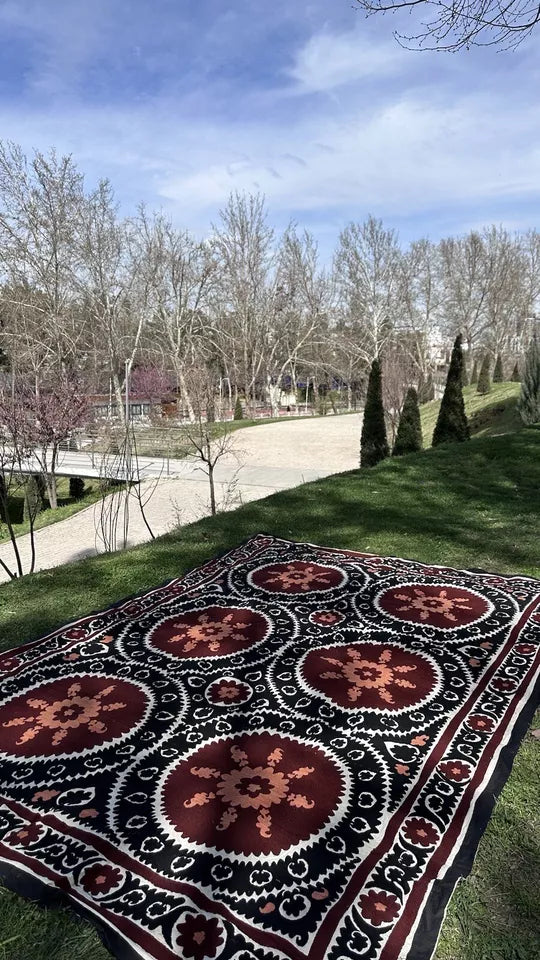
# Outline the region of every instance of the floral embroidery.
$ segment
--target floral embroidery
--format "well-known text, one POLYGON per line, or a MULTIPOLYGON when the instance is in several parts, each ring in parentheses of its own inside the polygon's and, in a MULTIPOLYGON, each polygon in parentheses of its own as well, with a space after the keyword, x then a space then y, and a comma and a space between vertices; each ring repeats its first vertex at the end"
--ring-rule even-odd
POLYGON ((405 837, 413 843, 422 846, 433 846, 440 838, 439 833, 431 823, 422 818, 410 818, 405 823, 403 831, 405 837))
POLYGON ((196 960, 215 957, 217 952, 223 941, 223 928, 215 917, 209 918, 203 915, 188 915, 178 927, 178 944, 182 951, 182 956, 196 960))
POLYGON ((194 625, 179 621, 173 625, 183 632, 170 636, 170 643, 185 641, 182 648, 185 653, 196 649, 199 644, 206 644, 211 652, 216 652, 220 650, 222 642, 229 639, 242 642, 248 639, 244 633, 251 625, 247 622, 238 622, 231 624, 234 619, 232 614, 225 615, 222 620, 213 620, 206 614, 201 614, 194 625))
POLYGON ((102 733, 107 731, 106 724, 97 718, 105 712, 116 711, 125 708, 126 703, 113 703, 103 704, 102 700, 114 691, 116 685, 112 684, 93 696, 79 696, 82 684, 74 683, 68 689, 66 698, 49 703, 44 700, 29 697, 26 701, 27 705, 36 711, 33 715, 25 717, 17 717, 3 723, 4 727, 22 726, 30 723, 34 724, 23 732, 16 744, 23 744, 33 739, 44 729, 55 731, 52 738, 52 744, 56 746, 64 740, 70 729, 86 726, 91 733, 102 733))
POLYGON ((324 572, 311 565, 306 565, 300 568, 297 564, 291 563, 285 566, 283 570, 275 571, 273 574, 269 574, 266 579, 266 584, 277 584, 285 590, 292 588, 302 591, 311 591, 314 587, 327 586, 332 583, 332 579, 324 572))
POLYGON ((470 778, 471 772, 469 765, 459 761, 448 761, 439 764, 438 769, 446 778, 452 781, 460 782, 470 778))
POLYGON ((415 671, 417 667, 410 665, 399 665, 391 667, 392 651, 384 650, 379 656, 377 660, 367 660, 355 647, 351 647, 347 649, 349 659, 345 662, 329 657, 322 657, 325 661, 339 668, 339 672, 326 672, 320 675, 322 679, 339 679, 343 678, 350 684, 347 694, 351 702, 356 702, 362 695, 363 689, 376 690, 380 699, 383 703, 394 704, 394 699, 391 688, 394 686, 414 689, 417 685, 401 676, 415 671))
POLYGON ((5 841, 8 843, 25 847, 38 841, 43 836, 43 827, 34 823, 9 834, 5 837, 5 841))
POLYGON ((468 725, 475 731, 488 733, 492 731, 494 727, 494 720, 487 716, 480 714, 473 714, 468 719, 468 725))
POLYGON ((82 884, 83 889, 94 896, 107 894, 113 889, 118 887, 121 883, 123 878, 123 873, 119 868, 113 867, 105 863, 98 863, 90 866, 84 873, 82 884))
POLYGON ((399 902, 396 896, 381 891, 371 890, 369 892, 360 896, 360 908, 363 917, 372 924, 376 926, 389 923, 398 915, 400 906, 399 902))
POLYGON ((321 611, 314 613, 310 616, 311 621, 321 626, 333 626, 343 621, 344 619, 344 615, 336 611, 327 610, 329 611, 321 611))
POLYGON ((217 826, 217 830, 226 830, 237 820, 239 810, 253 809, 258 811, 256 826, 261 837, 268 838, 272 836, 272 823, 271 808, 284 802, 293 807, 309 810, 314 807, 315 801, 300 793, 291 792, 291 780, 299 780, 313 773, 314 767, 297 768, 286 774, 274 768, 283 760, 283 751, 277 747, 266 757, 266 766, 251 766, 246 752, 233 745, 230 749, 230 754, 237 767, 228 772, 206 767, 192 767, 190 773, 199 778, 216 781, 215 790, 198 792, 183 803, 186 809, 205 805, 218 797, 226 807, 217 826))
POLYGON ((404 605, 398 608, 398 612, 406 612, 412 610, 417 610, 422 621, 428 620, 432 614, 437 614, 450 622, 457 623, 458 619, 453 611, 471 611, 471 607, 467 602, 467 597, 450 599, 447 590, 441 589, 437 595, 427 593, 423 590, 415 587, 413 591, 415 597, 405 594, 396 594, 396 599, 404 601, 404 605))

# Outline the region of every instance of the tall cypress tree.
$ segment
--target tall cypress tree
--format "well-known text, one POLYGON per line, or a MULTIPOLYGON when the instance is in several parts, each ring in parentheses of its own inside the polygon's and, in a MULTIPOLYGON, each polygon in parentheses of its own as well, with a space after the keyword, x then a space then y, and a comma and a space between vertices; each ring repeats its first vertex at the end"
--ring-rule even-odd
POLYGON ((460 333, 454 343, 446 384, 432 441, 433 446, 446 442, 463 441, 469 439, 470 433, 464 405, 462 389, 462 338, 460 333))
POLYGON ((495 383, 502 383, 504 380, 503 368, 501 355, 498 353, 493 373, 492 382, 495 383))
POLYGON ((521 391, 517 406, 521 418, 526 425, 530 425, 540 422, 540 338, 534 335, 526 355, 525 364, 521 384, 521 391))
POLYGON ((235 402, 234 413, 234 420, 240 420, 244 419, 242 404, 239 396, 238 395, 235 402))
POLYGON ((369 376, 361 437, 360 467, 370 467, 389 456, 389 449, 387 440, 382 395, 382 382, 380 361, 376 358, 372 364, 369 376))
POLYGON ((519 382, 521 381, 521 377, 520 375, 518 362, 516 362, 513 369, 511 377, 511 382, 519 382))
POLYGON ((483 359, 478 380, 477 391, 480 394, 485 394, 489 393, 491 389, 490 372, 490 359, 487 353, 483 359))
POLYGON ((421 423, 417 391, 411 386, 407 392, 400 418, 395 442, 392 455, 396 456, 418 451, 422 449, 422 438, 421 423))
POLYGON ((470 380, 470 384, 471 386, 478 383, 478 363, 476 359, 474 361, 473 368, 470 380))

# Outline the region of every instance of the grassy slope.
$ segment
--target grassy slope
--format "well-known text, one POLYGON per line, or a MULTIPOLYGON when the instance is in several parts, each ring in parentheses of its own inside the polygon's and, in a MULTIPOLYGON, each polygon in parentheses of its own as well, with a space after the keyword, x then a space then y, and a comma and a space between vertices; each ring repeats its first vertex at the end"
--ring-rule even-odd
MULTIPOLYGON (((57 624, 173 577, 263 529, 280 536, 369 551, 413 557, 422 561, 540 575, 537 534, 540 505, 540 429, 528 429, 509 436, 480 438, 464 445, 442 447, 378 466, 373 471, 344 473, 252 503, 233 513, 205 519, 180 531, 125 553, 101 557, 39 573, 0 589, 1 647, 7 647, 50 630, 57 624)), ((440 960, 537 960, 534 915, 538 908, 538 853, 536 844, 539 816, 535 772, 538 744, 529 737, 519 752, 511 778, 502 795, 479 851, 472 875, 457 891, 449 909, 437 955, 440 960)), ((42 912, 4 890, 0 896, 0 960, 69 960, 83 956, 88 960, 103 960, 108 955, 90 929, 61 911, 42 912)))
MULTIPOLYGON (((58 498, 59 506, 54 510, 46 508, 36 518, 35 526, 36 530, 62 520, 66 519, 99 500, 101 495, 97 483, 90 480, 85 480, 85 492, 83 497, 77 500, 69 497, 69 477, 59 477, 57 481, 58 498)), ((13 500, 20 500, 20 505, 15 505, 15 515, 21 517, 21 522, 13 525, 15 535, 19 536, 29 532, 29 525, 27 521, 22 521, 23 511, 23 501, 24 493, 23 488, 19 488, 13 500)), ((3 523, 0 527, 0 542, 9 540, 9 533, 3 523)))
MULTIPOLYGON (((471 429, 471 433, 476 436, 500 435, 513 432, 520 429, 523 425, 516 410, 516 402, 521 388, 519 383, 506 382, 499 384, 492 384, 492 390, 486 395, 478 394, 475 385, 464 389, 465 406, 471 429)), ((421 406, 421 417, 424 442, 426 447, 430 445, 440 406, 440 399, 421 406)))

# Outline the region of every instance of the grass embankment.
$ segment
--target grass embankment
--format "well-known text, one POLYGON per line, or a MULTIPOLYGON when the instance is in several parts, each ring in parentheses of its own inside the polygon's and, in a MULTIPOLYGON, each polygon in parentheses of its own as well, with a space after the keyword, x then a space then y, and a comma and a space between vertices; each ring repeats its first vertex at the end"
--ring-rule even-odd
MULTIPOLYGON (((520 430, 523 425, 516 408, 516 402, 520 392, 521 383, 506 382, 493 384, 489 393, 484 395, 477 393, 476 385, 464 388, 463 393, 472 436, 496 436, 520 430)), ((440 399, 420 406, 423 438, 425 447, 431 446, 432 438, 440 407, 440 399)))
MULTIPOLYGON (((0 588, 0 646, 7 647, 50 631, 54 626, 182 573, 262 530, 283 537, 384 554, 393 554, 460 567, 474 567, 539 576, 538 523, 540 512, 540 429, 531 428, 511 435, 478 438, 467 444, 443 446, 418 454, 386 462, 369 471, 340 474, 248 504, 233 512, 202 520, 175 533, 123 553, 102 556, 28 577, 0 588)), ((536 767, 539 745, 529 736, 518 754, 511 777, 502 794, 482 843, 471 876, 457 891, 448 910, 436 960, 537 960, 538 862, 539 811, 536 767)), ((104 960, 108 955, 91 929, 64 911, 42 911, 4 890, 0 895, 0 960, 104 960)))
MULTIPOLYGON (((101 494, 97 482, 90 480, 85 480, 85 490, 83 496, 77 499, 69 496, 69 478, 60 476, 57 480, 58 508, 51 510, 46 497, 44 507, 37 517, 34 526, 36 530, 59 521, 66 519, 100 499, 101 494)), ((23 520, 24 502, 24 489, 22 485, 9 500, 9 508, 15 534, 19 536, 29 532, 29 523, 23 520)), ((9 539, 9 535, 6 525, 0 522, 0 543, 9 539)))

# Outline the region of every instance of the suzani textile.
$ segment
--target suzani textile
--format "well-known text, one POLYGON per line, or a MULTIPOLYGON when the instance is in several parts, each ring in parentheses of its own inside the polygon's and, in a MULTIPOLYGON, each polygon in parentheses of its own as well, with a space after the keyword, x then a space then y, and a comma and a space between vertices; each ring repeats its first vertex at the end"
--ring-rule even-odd
POLYGON ((469 870, 476 846, 532 712, 540 649, 540 582, 520 576, 504 577, 286 542, 261 534, 237 549, 180 579, 0 656, 0 862, 3 881, 21 894, 46 902, 66 902, 92 921, 117 958, 215 960, 426 960, 433 951, 446 904, 458 878, 469 870))

